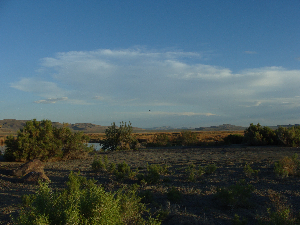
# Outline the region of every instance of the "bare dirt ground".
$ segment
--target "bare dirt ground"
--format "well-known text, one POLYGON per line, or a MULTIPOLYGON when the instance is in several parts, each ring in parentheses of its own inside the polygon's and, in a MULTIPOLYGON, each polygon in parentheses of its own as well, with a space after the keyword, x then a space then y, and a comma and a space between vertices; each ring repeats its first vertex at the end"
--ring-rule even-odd
MULTIPOLYGON (((170 173, 162 176, 160 182, 154 185, 148 184, 140 185, 139 191, 148 190, 153 194, 153 200, 147 205, 154 214, 160 210, 167 212, 162 224, 231 224, 235 214, 248 220, 248 224, 257 224, 257 217, 267 215, 267 208, 272 207, 268 194, 272 190, 285 196, 288 204, 295 216, 300 212, 300 203, 299 177, 279 178, 274 172, 274 163, 286 156, 291 156, 296 153, 300 155, 300 148, 278 147, 267 147, 226 146, 222 147, 179 148, 171 149, 144 149, 137 151, 111 152, 106 153, 102 152, 91 153, 87 159, 58 162, 46 162, 45 173, 51 179, 50 188, 63 188, 70 171, 80 171, 81 175, 97 180, 97 183, 103 185, 109 192, 125 185, 139 184, 137 178, 127 179, 121 182, 116 180, 115 176, 106 172, 94 173, 91 168, 95 153, 107 157, 109 162, 120 163, 124 161, 133 169, 139 168, 141 172, 145 171, 147 164, 168 164, 170 173), (223 207, 215 196, 216 191, 218 187, 227 187, 236 183, 241 179, 245 179, 247 183, 252 184, 255 188, 250 200, 250 205, 246 207, 223 207), (191 164, 204 166, 213 163, 218 167, 214 174, 205 174, 193 182, 189 181, 186 168, 191 164), (182 199, 175 203, 169 201, 166 194, 173 186, 182 193, 182 199), (260 169, 258 176, 246 177, 243 168, 247 162, 254 169, 260 169)), ((10 215, 17 215, 22 195, 34 193, 37 189, 37 185, 20 183, 18 179, 11 175, 12 170, 19 167, 22 163, 13 163, 0 161, 0 224, 10 224, 10 215)))

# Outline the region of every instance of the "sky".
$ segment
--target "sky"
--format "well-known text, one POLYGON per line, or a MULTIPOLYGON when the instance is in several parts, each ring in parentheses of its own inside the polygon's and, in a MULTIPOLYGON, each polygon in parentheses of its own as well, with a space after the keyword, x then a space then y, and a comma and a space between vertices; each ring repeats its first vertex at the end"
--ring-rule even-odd
POLYGON ((165 126, 178 127, 198 127, 231 124, 239 126, 247 126, 251 123, 267 126, 300 123, 300 0, 229 0, 190 1, 168 0, 88 0, 53 0, 49 1, 31 0, 0 0, 0 119, 40 120, 48 119, 54 122, 77 123, 91 123, 106 126, 114 122, 131 121, 133 127, 147 128, 165 126))

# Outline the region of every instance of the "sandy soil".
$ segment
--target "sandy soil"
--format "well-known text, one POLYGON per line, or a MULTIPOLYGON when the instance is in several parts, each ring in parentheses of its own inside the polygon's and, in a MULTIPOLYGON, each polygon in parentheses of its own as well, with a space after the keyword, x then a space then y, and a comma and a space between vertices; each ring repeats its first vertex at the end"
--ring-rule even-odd
MULTIPOLYGON (((86 159, 61 162, 47 162, 44 171, 51 181, 50 188, 63 188, 70 171, 81 171, 81 175, 97 180, 97 183, 103 185, 109 192, 125 184, 130 185, 138 182, 137 178, 127 179, 121 182, 117 181, 114 175, 104 172, 96 173, 92 171, 91 166, 95 154, 102 155, 107 155, 109 162, 120 163, 124 161, 130 165, 132 169, 139 168, 141 173, 145 171, 147 164, 167 164, 169 168, 169 174, 162 176, 160 183, 153 185, 140 185, 139 190, 150 190, 153 194, 154 199, 148 206, 154 213, 160 210, 164 210, 169 212, 162 224, 231 224, 235 214, 247 219, 249 224, 257 224, 256 216, 267 216, 267 208, 272 207, 268 194, 269 190, 273 190, 285 196, 288 204, 295 216, 300 212, 300 204, 299 177, 279 178, 274 172, 274 162, 279 160, 286 156, 291 156, 295 153, 300 154, 300 148, 274 147, 263 147, 229 146, 223 147, 180 148, 172 149, 144 149, 137 151, 114 152, 104 153, 92 153, 86 159), (256 188, 250 199, 251 204, 247 207, 223 207, 215 196, 218 187, 227 187, 235 183, 241 179, 244 179, 256 188), (212 163, 216 164, 218 168, 214 174, 205 174, 193 182, 188 180, 186 169, 189 164, 205 166, 212 163), (167 193, 173 185, 182 193, 182 198, 178 203, 168 202, 167 193), (258 176, 246 177, 243 168, 247 162, 254 169, 260 169, 258 176)), ((9 224, 10 219, 9 214, 16 215, 20 204, 22 195, 33 193, 38 189, 37 185, 20 183, 18 179, 11 175, 11 171, 21 165, 21 163, 2 162, 0 164, 0 224, 9 224)))

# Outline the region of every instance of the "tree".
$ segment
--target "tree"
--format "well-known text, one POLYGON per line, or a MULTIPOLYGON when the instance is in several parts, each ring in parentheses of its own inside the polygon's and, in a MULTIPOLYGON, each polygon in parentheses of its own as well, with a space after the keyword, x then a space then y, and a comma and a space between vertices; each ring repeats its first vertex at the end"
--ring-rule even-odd
POLYGON ((65 125, 61 128, 53 127, 51 120, 46 120, 38 121, 34 119, 25 123, 24 128, 19 130, 16 138, 12 136, 7 137, 5 142, 6 146, 6 150, 4 156, 6 160, 11 161, 28 161, 34 159, 39 159, 45 161, 52 159, 72 158, 76 158, 84 156, 92 148, 88 148, 87 145, 88 137, 79 132, 77 133, 72 133, 70 129, 65 125))
POLYGON ((137 144, 138 143, 136 139, 132 134, 132 129, 133 131, 130 121, 129 121, 128 125, 127 123, 122 121, 119 127, 116 126, 114 121, 111 125, 105 132, 105 139, 100 141, 103 150, 107 150, 111 151, 118 150, 124 150, 135 149, 137 144))

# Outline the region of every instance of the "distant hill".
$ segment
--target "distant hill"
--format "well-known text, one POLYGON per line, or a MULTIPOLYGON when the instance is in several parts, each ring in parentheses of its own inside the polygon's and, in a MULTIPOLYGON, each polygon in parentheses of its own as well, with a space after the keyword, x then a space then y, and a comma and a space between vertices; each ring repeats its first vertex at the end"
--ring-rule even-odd
MULTIPOLYGON (((0 121, 0 134, 3 133, 14 133, 18 131, 19 129, 23 128, 28 120, 27 120, 6 119, 0 121)), ((104 133, 108 126, 94 125, 96 124, 88 123, 77 123, 73 124, 68 124, 68 126, 71 130, 76 131, 81 131, 85 133, 104 133)), ((145 130, 141 128, 133 127, 133 131, 136 132, 140 132, 145 131, 145 130)), ((62 123, 56 122, 52 122, 53 126, 58 127, 62 127, 63 125, 62 123)))
POLYGON ((224 124, 222 125, 217 126, 203 127, 195 128, 195 130, 200 131, 235 131, 244 130, 248 127, 237 126, 229 124, 224 124))

